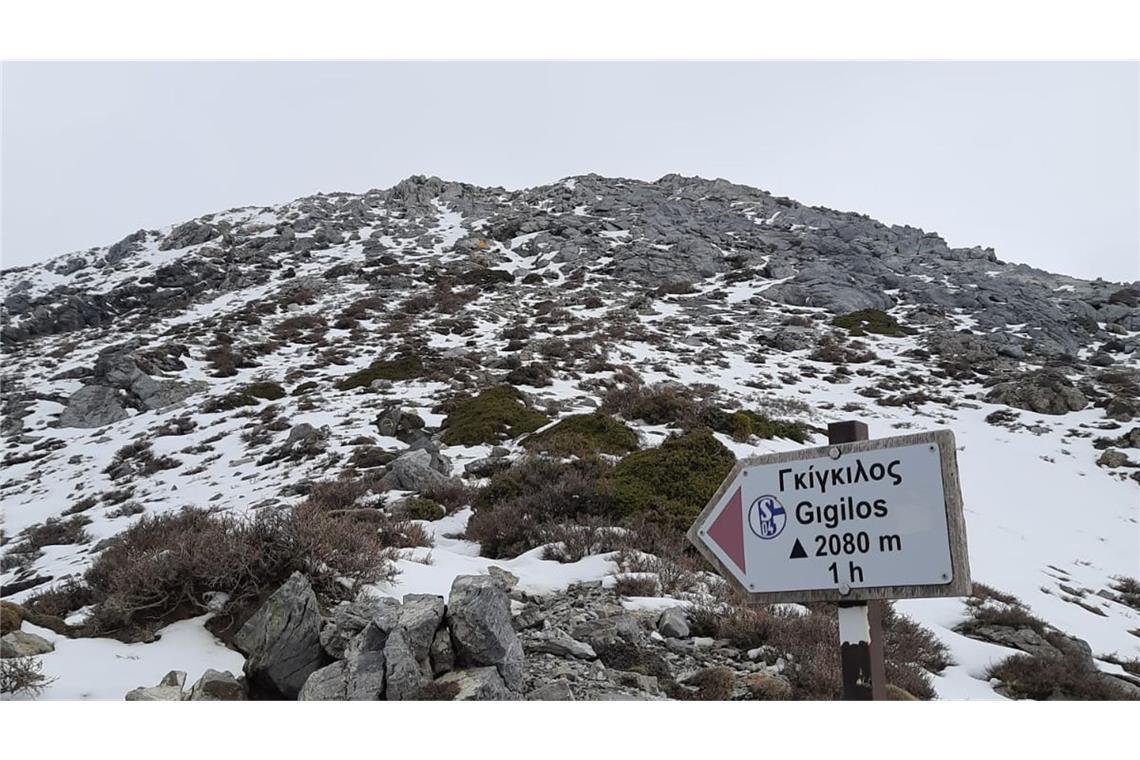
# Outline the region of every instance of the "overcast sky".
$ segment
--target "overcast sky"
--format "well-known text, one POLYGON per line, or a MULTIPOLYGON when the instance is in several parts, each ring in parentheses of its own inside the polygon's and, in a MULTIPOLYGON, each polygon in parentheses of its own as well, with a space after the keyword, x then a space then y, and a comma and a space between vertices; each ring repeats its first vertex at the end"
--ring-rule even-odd
POLYGON ((483 184, 524 188, 587 172, 653 180, 669 172, 725 178, 813 204, 862 212, 888 223, 910 224, 941 233, 953 246, 992 245, 1002 259, 1086 277, 1140 280, 1140 65, 1125 63, 376 63, 5 63, 3 69, 2 200, 2 266, 22 265, 69 251, 111 243, 140 227, 153 228, 234 206, 278 203, 318 192, 386 187, 413 173, 483 184))

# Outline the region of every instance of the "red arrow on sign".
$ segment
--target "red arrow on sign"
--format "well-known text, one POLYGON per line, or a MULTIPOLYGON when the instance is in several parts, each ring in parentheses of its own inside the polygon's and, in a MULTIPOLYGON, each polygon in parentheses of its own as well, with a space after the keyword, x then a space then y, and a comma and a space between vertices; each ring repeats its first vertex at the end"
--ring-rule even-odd
POLYGON ((719 515, 708 529, 708 536, 736 565, 742 573, 746 572, 744 546, 742 496, 739 487, 719 515))

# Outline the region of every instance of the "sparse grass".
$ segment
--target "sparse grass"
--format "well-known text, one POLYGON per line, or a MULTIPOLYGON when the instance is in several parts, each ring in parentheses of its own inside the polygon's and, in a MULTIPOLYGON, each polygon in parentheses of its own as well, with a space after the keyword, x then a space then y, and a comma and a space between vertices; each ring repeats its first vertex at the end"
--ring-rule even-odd
POLYGON ((476 396, 462 398, 454 402, 443 424, 444 431, 441 440, 448 445, 477 445, 483 443, 494 443, 534 431, 549 421, 545 415, 526 406, 522 401, 522 395, 512 387, 504 385, 485 390, 476 396))
POLYGON ((599 413, 566 416, 553 426, 526 438, 522 443, 527 449, 545 452, 561 456, 578 455, 587 452, 623 455, 638 448, 638 435, 627 426, 605 414, 599 413))

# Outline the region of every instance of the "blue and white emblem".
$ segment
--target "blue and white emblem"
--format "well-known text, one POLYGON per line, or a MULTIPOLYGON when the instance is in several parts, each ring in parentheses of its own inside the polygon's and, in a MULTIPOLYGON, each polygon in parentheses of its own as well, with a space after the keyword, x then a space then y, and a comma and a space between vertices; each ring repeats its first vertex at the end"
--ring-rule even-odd
POLYGON ((774 496, 764 495, 753 501, 749 509, 748 516, 749 527, 756 536, 762 539, 767 540, 777 537, 785 527, 787 519, 785 510, 781 504, 774 496))

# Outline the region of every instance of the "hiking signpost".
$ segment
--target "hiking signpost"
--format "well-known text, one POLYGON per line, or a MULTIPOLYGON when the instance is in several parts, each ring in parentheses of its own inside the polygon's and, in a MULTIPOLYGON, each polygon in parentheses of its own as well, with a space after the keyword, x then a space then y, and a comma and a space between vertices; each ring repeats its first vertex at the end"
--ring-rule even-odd
POLYGON ((838 604, 845 699, 881 699, 884 686, 880 601, 886 599, 969 595, 971 587, 954 437, 948 430, 869 440, 864 422, 843 422, 829 425, 829 446, 752 457, 738 462, 688 532, 689 539, 723 576, 758 603, 832 601, 838 604))

